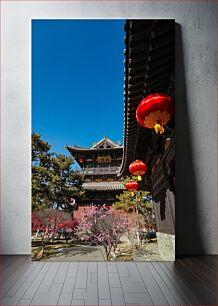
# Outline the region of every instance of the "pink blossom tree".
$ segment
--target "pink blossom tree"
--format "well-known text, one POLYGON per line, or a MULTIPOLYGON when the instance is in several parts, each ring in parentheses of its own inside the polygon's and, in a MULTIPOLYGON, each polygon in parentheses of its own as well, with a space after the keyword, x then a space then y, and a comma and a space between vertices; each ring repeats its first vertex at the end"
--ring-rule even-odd
POLYGON ((65 212, 52 209, 41 209, 41 210, 33 212, 32 215, 32 235, 36 234, 40 236, 42 240, 41 239, 42 245, 42 250, 43 252, 45 246, 49 241, 53 241, 56 237, 60 239, 61 234, 65 237, 67 244, 69 238, 74 232, 75 228, 77 224, 77 220, 76 219, 72 219, 71 214, 65 212))
POLYGON ((105 205, 99 208, 93 205, 85 208, 83 213, 82 218, 78 225, 77 230, 77 234, 80 239, 94 243, 98 244, 103 245, 106 255, 107 260, 109 260, 111 250, 113 249, 115 254, 118 243, 122 235, 130 229, 130 219, 126 218, 127 217, 118 216, 114 213, 114 209, 106 209, 105 205))

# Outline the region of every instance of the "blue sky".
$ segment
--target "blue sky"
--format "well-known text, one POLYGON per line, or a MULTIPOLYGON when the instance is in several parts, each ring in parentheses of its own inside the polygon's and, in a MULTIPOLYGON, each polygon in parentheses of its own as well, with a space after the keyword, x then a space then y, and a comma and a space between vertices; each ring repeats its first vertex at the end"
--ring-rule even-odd
POLYGON ((64 145, 75 145, 88 147, 105 136, 117 142, 123 140, 123 117, 124 97, 123 93, 124 75, 123 53, 124 47, 124 20, 32 20, 32 128, 34 132, 41 134, 43 139, 51 143, 53 152, 69 155, 64 145))

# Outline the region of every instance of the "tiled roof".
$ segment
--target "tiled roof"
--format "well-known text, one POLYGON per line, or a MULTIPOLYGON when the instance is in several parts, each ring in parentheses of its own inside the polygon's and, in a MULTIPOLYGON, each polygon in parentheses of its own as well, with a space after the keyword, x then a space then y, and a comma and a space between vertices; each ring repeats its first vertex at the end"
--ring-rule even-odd
POLYGON ((113 182, 91 182, 83 183, 83 186, 84 190, 97 190, 101 191, 114 190, 121 190, 125 189, 123 184, 121 182, 115 181, 113 182))
POLYGON ((76 145, 72 146, 66 145, 66 147, 70 153, 82 151, 102 151, 109 150, 122 150, 123 148, 123 146, 119 144, 117 144, 109 139, 110 138, 105 137, 96 143, 91 146, 93 147, 88 148, 84 147, 80 147, 76 145), (105 143, 109 145, 107 146, 110 146, 110 148, 108 147, 101 148, 100 145, 105 143))
POLYGON ((93 145, 91 148, 94 149, 98 149, 100 145, 104 144, 105 143, 109 145, 110 146, 112 147, 110 148, 115 148, 119 147, 120 149, 120 145, 117 144, 109 139, 110 138, 105 137, 101 139, 101 140, 94 144, 93 145))

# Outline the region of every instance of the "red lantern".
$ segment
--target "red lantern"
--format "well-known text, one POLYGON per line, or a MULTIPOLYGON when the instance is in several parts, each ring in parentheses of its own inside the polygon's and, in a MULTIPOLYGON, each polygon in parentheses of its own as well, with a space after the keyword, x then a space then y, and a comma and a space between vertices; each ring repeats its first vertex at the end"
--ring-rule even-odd
POLYGON ((173 115, 174 111, 174 108, 173 103, 171 97, 165 94, 155 93, 144 98, 139 104, 136 111, 136 118, 139 124, 146 128, 155 129, 155 131, 158 135, 158 133, 163 134, 164 130, 163 126, 166 125, 173 115))
POLYGON ((84 159, 83 158, 79 158, 79 162, 82 163, 84 162, 84 159))
POLYGON ((69 200, 69 204, 72 205, 76 204, 75 203, 75 199, 71 197, 69 200))
POLYGON ((148 168, 147 164, 140 160, 135 160, 137 161, 132 162, 129 167, 129 170, 131 174, 139 176, 138 177, 138 181, 139 181, 143 180, 141 179, 141 175, 143 175, 147 172, 148 168))
POLYGON ((132 197, 134 194, 134 190, 135 192, 138 188, 138 183, 136 181, 132 180, 128 181, 125 185, 125 188, 130 191, 131 191, 132 197))

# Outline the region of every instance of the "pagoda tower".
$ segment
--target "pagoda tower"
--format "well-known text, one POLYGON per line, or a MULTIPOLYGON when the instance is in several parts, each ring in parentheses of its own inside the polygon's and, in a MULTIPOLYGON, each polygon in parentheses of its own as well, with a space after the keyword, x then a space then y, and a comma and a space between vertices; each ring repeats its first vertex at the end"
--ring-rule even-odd
POLYGON ((67 149, 80 166, 85 176, 83 188, 86 192, 84 197, 79 205, 89 205, 93 203, 95 205, 109 205, 113 204, 116 200, 116 196, 122 193, 124 187, 117 175, 119 172, 122 161, 123 151, 123 146, 112 141, 109 138, 105 137, 99 141, 89 148, 79 147, 75 145, 73 146, 66 146, 67 149))

